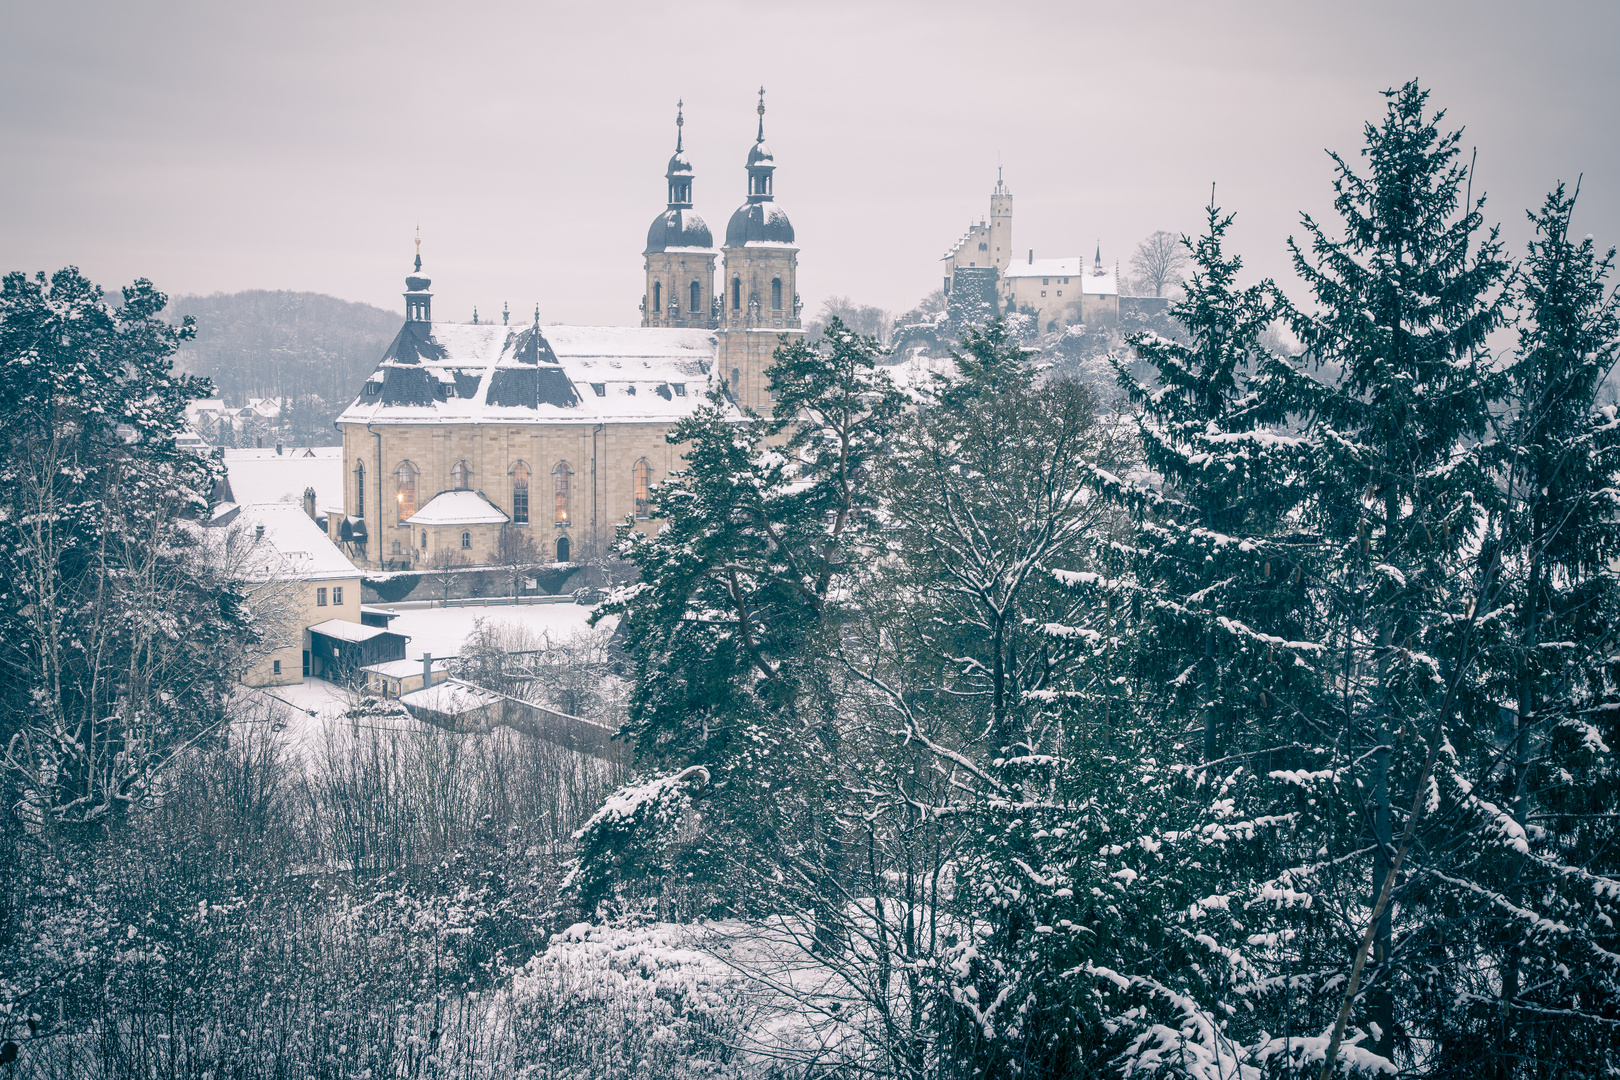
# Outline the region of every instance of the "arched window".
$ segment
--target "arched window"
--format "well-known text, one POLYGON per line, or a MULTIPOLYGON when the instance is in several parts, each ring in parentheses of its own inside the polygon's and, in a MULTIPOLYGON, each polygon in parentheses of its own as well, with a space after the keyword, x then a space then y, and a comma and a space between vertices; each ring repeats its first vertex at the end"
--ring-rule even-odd
POLYGON ((641 458, 633 465, 633 483, 635 503, 635 517, 639 520, 645 520, 649 518, 651 467, 647 459, 641 458))
POLYGON ((425 529, 420 532, 420 547, 425 552, 428 547, 428 535, 425 529))
POLYGON ((653 300, 653 311, 658 312, 662 310, 661 305, 661 282, 654 281, 652 294, 653 300))
POLYGON ((701 289, 699 281, 695 279, 691 282, 690 289, 690 305, 688 310, 695 315, 698 313, 701 305, 701 289))
POLYGON ((396 477, 397 481, 397 494, 398 522, 403 525, 416 513, 417 470, 408 460, 398 466, 396 477))
POLYGON ((781 279, 777 278, 772 280, 771 287, 771 305, 773 310, 782 310, 782 284, 781 279))
POLYGON ((568 537, 559 537, 556 543, 556 561, 560 563, 565 563, 570 561, 570 542, 568 537))
POLYGON ((461 535, 461 549, 471 549, 471 535, 469 531, 463 531, 461 535))
POLYGON ((740 368, 733 367, 731 373, 730 388, 733 393, 739 392, 741 377, 740 368))
POLYGON ((454 490, 469 490, 472 472, 468 463, 463 460, 458 462, 452 467, 451 474, 454 490))
POLYGON ((530 470, 526 464, 520 461, 512 468, 513 486, 513 523, 526 525, 529 521, 529 492, 530 470))
POLYGON ((732 281, 731 306, 733 310, 740 310, 741 306, 741 288, 740 277, 734 277, 732 281))
POLYGON ((365 469, 362 461, 356 464, 356 499, 355 503, 356 507, 355 516, 364 518, 365 512, 365 469))
POLYGON ((553 470, 554 486, 554 524, 566 526, 569 522, 570 468, 566 462, 559 462, 553 470))

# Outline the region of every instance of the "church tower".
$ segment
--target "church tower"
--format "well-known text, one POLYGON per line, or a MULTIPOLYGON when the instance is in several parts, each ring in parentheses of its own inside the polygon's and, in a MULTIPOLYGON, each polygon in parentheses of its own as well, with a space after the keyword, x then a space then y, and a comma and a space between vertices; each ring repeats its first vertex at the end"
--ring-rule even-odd
POLYGON ((1013 255, 1012 232, 1013 197, 1002 180, 1001 171, 998 166, 998 179, 992 195, 991 206, 990 250, 991 263, 999 273, 1004 274, 1013 255))
POLYGON ((759 89, 759 130, 747 159, 748 191, 745 202, 730 217, 724 243, 724 273, 722 278, 719 356, 720 376, 725 379, 735 400, 765 416, 773 409, 766 390, 766 375, 781 334, 801 335, 800 302, 796 286, 797 254, 793 227, 784 211, 774 202, 774 159, 763 137, 764 89, 759 89))
POLYGON ((652 222, 644 255, 645 292, 641 302, 643 327, 685 327, 713 329, 717 324, 717 307, 713 290, 716 256, 710 230, 702 218, 693 211, 692 190, 695 173, 682 147, 683 115, 678 101, 677 121, 677 147, 667 166, 668 208, 652 222))

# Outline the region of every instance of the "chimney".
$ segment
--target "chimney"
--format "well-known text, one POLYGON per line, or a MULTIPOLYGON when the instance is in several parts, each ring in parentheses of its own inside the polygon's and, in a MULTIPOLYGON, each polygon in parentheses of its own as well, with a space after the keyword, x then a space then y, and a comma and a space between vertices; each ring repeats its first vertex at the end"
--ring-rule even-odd
POLYGON ((277 456, 281 456, 283 453, 283 444, 278 440, 275 445, 275 452, 277 456))
POLYGON ((424 652, 422 661, 423 669, 423 688, 425 689, 433 685, 431 676, 432 668, 432 654, 429 652, 424 652))
POLYGON ((1029 251, 1028 260, 1030 265, 1034 264, 1033 263, 1033 250, 1032 247, 1029 251))
POLYGON ((262 524, 255 526, 255 543, 263 540, 265 528, 262 524))
POLYGON ((304 509, 307 515, 312 521, 316 519, 316 494, 313 486, 307 486, 303 493, 303 503, 304 509))

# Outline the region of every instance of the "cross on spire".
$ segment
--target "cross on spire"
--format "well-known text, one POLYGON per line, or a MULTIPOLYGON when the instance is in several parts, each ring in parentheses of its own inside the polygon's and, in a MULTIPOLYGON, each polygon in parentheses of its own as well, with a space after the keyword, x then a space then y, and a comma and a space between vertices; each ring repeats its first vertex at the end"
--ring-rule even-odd
POLYGON ((416 251, 415 258, 415 270, 420 272, 421 268, 420 246, 421 242, 419 221, 416 226, 415 247, 416 251))
POLYGON ((681 130, 684 124, 683 113, 683 100, 678 100, 677 107, 677 118, 676 122, 677 130, 677 144, 676 153, 682 152, 682 134, 681 130))
POLYGON ((757 108, 757 112, 759 116, 759 127, 756 142, 763 142, 763 117, 765 113, 764 97, 765 93, 765 89, 762 84, 758 92, 759 96, 759 102, 757 108))

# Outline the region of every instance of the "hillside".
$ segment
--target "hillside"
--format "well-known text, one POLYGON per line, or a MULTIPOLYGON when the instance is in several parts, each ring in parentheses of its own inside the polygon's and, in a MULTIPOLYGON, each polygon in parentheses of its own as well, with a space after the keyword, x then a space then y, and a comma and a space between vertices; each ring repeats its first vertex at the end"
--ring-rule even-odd
POLYGON ((249 397, 289 398, 291 435, 309 441, 333 441, 331 422, 356 393, 399 328, 402 316, 394 312, 317 293, 276 290, 252 290, 229 294, 173 296, 165 313, 174 322, 188 314, 197 321, 198 336, 181 351, 178 364, 189 372, 209 377, 229 405, 242 406, 249 397))

